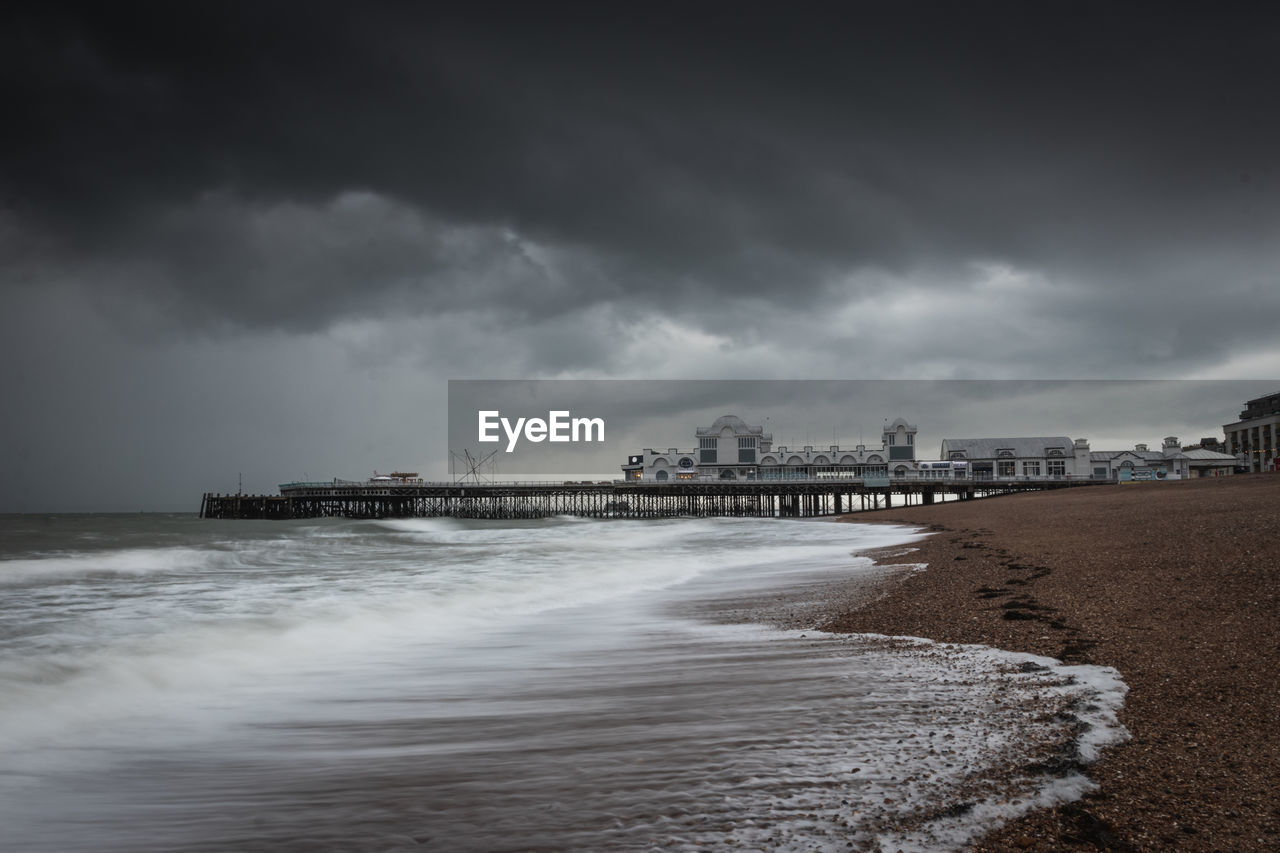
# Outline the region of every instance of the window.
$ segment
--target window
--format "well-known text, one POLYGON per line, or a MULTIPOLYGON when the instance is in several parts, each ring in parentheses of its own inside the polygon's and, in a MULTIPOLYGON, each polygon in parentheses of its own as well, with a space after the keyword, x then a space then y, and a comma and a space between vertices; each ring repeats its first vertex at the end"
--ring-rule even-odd
POLYGON ((1001 460, 997 462, 997 476, 1003 478, 1011 478, 1015 476, 1015 462, 1011 460, 1007 461, 1001 460))
POLYGON ((891 433, 887 435, 887 442, 886 442, 888 446, 893 446, 896 442, 896 435, 891 433))
POLYGON ((700 439, 700 463, 705 464, 713 464, 717 462, 717 439, 714 437, 704 437, 700 439))
POLYGON ((1023 470, 1024 476, 1039 476, 1041 472, 1041 466, 1039 461, 1028 461, 1023 463, 1023 470))
POLYGON ((1057 459, 1050 459, 1047 464, 1047 472, 1049 476, 1056 477, 1061 477, 1065 476, 1065 460, 1057 459))

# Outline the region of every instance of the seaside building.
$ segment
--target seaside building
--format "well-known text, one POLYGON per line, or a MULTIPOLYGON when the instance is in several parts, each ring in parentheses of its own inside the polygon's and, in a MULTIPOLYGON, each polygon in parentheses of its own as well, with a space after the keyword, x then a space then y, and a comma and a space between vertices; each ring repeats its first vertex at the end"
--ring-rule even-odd
POLYGON ((1132 451, 1094 451, 1090 455, 1094 476, 1124 480, 1139 479, 1181 479, 1220 476, 1233 473, 1236 463, 1234 456, 1199 447, 1188 450, 1181 448, 1177 437, 1165 437, 1160 451, 1150 451, 1146 444, 1138 444, 1132 451))
POLYGON ((1240 470, 1248 472, 1280 471, 1280 392, 1247 401, 1236 422, 1224 424, 1223 428, 1226 439, 1226 452, 1236 458, 1240 470))
POLYGON ((1065 436, 1016 438, 944 439, 940 455, 943 460, 968 462, 971 477, 979 480, 994 479, 1046 480, 1079 478, 1090 479, 1147 480, 1182 479, 1230 474, 1235 466, 1235 457, 1203 448, 1183 450, 1176 437, 1166 437, 1159 451, 1149 450, 1147 444, 1138 444, 1131 450, 1091 450, 1087 439, 1071 439, 1065 436))
POLYGON ((1226 443, 1221 439, 1212 436, 1201 438, 1197 444, 1183 445, 1183 451, 1198 450, 1209 450, 1218 453, 1226 454, 1226 443))
POLYGON ((1023 437, 943 439, 940 458, 946 461, 968 463, 971 477, 975 479, 1059 479, 1088 477, 1088 442, 1083 439, 1075 441, 1065 436, 1023 437))
POLYGON ((917 426, 899 418, 884 423, 881 446, 845 448, 834 445, 823 448, 774 446, 772 434, 731 414, 722 416, 709 426, 696 428, 693 448, 644 449, 621 466, 625 480, 655 482, 690 480, 772 480, 846 478, 1018 480, 1117 479, 1121 481, 1183 479, 1230 474, 1237 465, 1237 457, 1202 447, 1183 449, 1175 436, 1165 437, 1159 450, 1149 450, 1145 443, 1126 450, 1091 450, 1088 440, 1059 436, 943 439, 938 460, 921 460, 916 457, 917 426))
POLYGON ((1221 476, 1233 474, 1237 467, 1237 462, 1234 456, 1205 448, 1195 448, 1181 451, 1187 462, 1188 475, 1193 478, 1221 476))
POLYGON ((664 451, 646 448, 641 453, 629 456, 622 468, 624 479, 662 482, 678 480, 760 480, 828 478, 904 477, 916 472, 915 443, 917 427, 900 418, 885 423, 881 447, 870 447, 860 444, 851 449, 832 445, 825 448, 774 446, 772 433, 765 433, 763 426, 748 424, 735 414, 720 416, 712 425, 695 429, 694 447, 690 449, 669 448, 664 451))

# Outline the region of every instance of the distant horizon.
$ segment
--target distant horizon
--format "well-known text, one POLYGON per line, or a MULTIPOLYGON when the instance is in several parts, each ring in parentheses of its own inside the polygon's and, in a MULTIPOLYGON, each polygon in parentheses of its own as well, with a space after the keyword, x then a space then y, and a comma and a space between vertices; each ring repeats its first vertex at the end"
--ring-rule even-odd
MULTIPOLYGON (((139 510, 107 505, 112 498, 105 496, 100 504, 44 505, 27 508, 15 506, 12 493, 0 511, 4 515, 43 515, 169 513, 198 514, 200 498, 205 493, 236 494, 239 475, 244 475, 244 494, 261 495, 278 494, 280 485, 292 482, 328 482, 337 479, 363 481, 373 476, 373 471, 388 473, 394 469, 377 465, 363 475, 344 469, 319 478, 311 471, 310 479, 283 477, 275 479, 260 471, 248 470, 221 477, 222 483, 193 482, 189 496, 185 493, 166 509, 144 500, 139 510), (181 502, 183 508, 172 508, 181 502)), ((1191 392, 1185 396, 1196 398, 1212 387, 1218 397, 1239 398, 1229 410, 1224 410, 1223 424, 1234 422, 1247 401, 1276 392, 1260 391, 1245 397, 1236 393, 1251 388, 1260 389, 1278 387, 1272 380, 964 380, 953 384, 977 383, 1000 388, 1021 388, 1067 384, 1097 384, 1100 388, 1129 385, 1136 387, 1186 386, 1191 392)), ((1157 449, 1165 436, 1176 435, 1180 446, 1197 445, 1201 439, 1211 436, 1220 441, 1224 438, 1220 423, 1214 431, 1182 434, 1158 428, 1145 433, 1112 431, 1099 433, 1101 439, 1067 430, 1013 433, 992 431, 959 435, 945 434, 935 439, 917 440, 917 459, 935 459, 942 440, 949 438, 991 438, 1045 435, 1064 435, 1072 439, 1087 438, 1092 451, 1128 450, 1141 442, 1157 449)), ((498 467, 491 479, 496 482, 587 480, 596 481, 621 479, 621 466, 629 454, 640 452, 646 447, 664 451, 673 446, 683 450, 692 449, 694 429, 711 423, 712 417, 706 424, 688 423, 682 435, 671 435, 672 441, 641 442, 603 463, 600 468, 566 473, 553 471, 537 472, 503 471, 503 453, 497 453, 498 467)), ((800 384, 863 383, 899 387, 913 383, 933 385, 954 383, 949 380, 794 380, 800 384)), ((450 474, 445 465, 402 466, 417 471, 423 479, 433 482, 455 482, 462 476, 450 474)), ((850 448, 859 443, 880 447, 879 420, 875 430, 866 429, 860 442, 841 436, 837 443, 843 448, 850 448)), ((780 438, 778 428, 770 426, 775 446, 802 447, 806 444, 825 448, 834 442, 818 440, 793 443, 780 438)), ((936 432, 924 418, 906 417, 927 437, 936 432)), ((747 383, 765 388, 795 384, 788 380, 761 380, 747 383)), ((744 380, 690 380, 696 384, 736 384, 744 380)), ((743 415, 741 411, 725 411, 721 414, 737 414, 749 423, 756 422, 749 416, 743 415)), ((1163 404, 1177 406, 1180 394, 1171 394, 1172 402, 1163 404)), ((668 380, 630 380, 643 383, 664 383, 668 380)), ((510 380, 514 384, 524 384, 530 380, 510 380)), ((551 380, 551 384, 573 381, 551 380)))

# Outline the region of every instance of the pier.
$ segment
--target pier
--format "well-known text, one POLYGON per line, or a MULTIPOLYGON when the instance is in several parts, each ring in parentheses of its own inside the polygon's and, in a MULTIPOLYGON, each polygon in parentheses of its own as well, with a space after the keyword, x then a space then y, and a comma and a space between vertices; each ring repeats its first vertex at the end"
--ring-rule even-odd
POLYGON ((615 481, 544 483, 293 483, 280 486, 280 495, 203 494, 199 517, 227 519, 293 519, 335 517, 366 519, 451 517, 485 519, 533 519, 559 515, 599 518, 656 518, 686 516, 716 516, 785 518, 817 517, 937 502, 945 499, 967 500, 1017 492, 1104 485, 1114 480, 938 480, 869 478, 833 480, 646 482, 615 481))

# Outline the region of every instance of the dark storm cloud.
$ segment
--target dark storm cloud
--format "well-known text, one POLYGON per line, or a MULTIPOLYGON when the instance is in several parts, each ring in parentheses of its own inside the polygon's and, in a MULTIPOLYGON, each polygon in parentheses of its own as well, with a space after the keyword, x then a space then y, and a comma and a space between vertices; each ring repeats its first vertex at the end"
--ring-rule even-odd
MULTIPOLYGON (((268 490, 280 481, 439 465, 446 378, 1062 378, 1274 375, 1280 295, 1280 31, 1267 4, 1071 3, 335 3, 32 3, 0 17, 0 332, 0 445, 0 509, 189 507, 204 488, 268 490)), ((683 425, 636 432, 636 442, 680 442, 694 423, 737 408, 793 440, 835 432, 846 442, 896 413, 940 430, 949 413, 972 410, 975 433, 1025 411, 1028 432, 1127 438, 1212 432, 1235 415, 1239 394, 1170 393, 1177 403, 1131 407, 1126 393, 1017 395, 1009 403, 933 394, 872 403, 835 399, 822 411, 780 385, 755 398, 697 391, 635 403, 683 425)))
POLYGON ((50 243, 61 265, 90 266, 161 299, 188 321, 317 328, 336 318, 488 302, 519 317, 551 317, 582 301, 679 299, 683 310, 709 323, 723 297, 756 297, 797 307, 836 292, 844 299, 876 292, 858 269, 955 279, 968 261, 998 260, 1073 279, 1085 290, 1192 296, 1206 284, 1261 296, 1269 289, 1246 271, 1277 230, 1280 44, 1265 5, 1073 4, 812 4, 798 9, 737 4, 371 4, 335 5, 73 4, 19 17, 3 38, 5 93, 12 121, 2 143, 4 203, 29 243, 50 243), (1196 277, 1170 268, 1189 242, 1221 252, 1224 261, 1196 277), (530 262, 513 240, 559 253, 548 265, 530 262))

